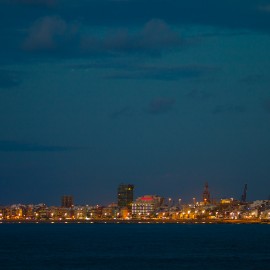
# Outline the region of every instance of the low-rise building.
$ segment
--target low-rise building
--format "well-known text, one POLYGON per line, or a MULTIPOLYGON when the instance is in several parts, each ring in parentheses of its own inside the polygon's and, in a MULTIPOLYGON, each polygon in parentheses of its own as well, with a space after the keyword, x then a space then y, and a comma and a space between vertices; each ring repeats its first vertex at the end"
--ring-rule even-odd
POLYGON ((163 198, 156 195, 146 195, 136 199, 136 201, 132 203, 132 216, 139 217, 150 217, 161 205, 163 201, 163 198))

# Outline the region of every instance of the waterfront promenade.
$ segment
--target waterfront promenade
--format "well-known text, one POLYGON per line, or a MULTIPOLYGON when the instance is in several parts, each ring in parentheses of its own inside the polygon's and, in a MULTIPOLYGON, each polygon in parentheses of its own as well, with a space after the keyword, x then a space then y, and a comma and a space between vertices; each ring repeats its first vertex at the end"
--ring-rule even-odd
POLYGON ((234 219, 206 219, 202 220, 196 219, 182 219, 178 220, 170 219, 132 219, 128 220, 118 219, 104 219, 82 220, 27 220, 23 219, 23 220, 16 219, 18 220, 0 220, 0 224, 15 224, 13 223, 20 224, 18 223, 27 224, 39 223, 48 224, 270 224, 270 220, 252 219, 238 219, 240 220, 234 219))

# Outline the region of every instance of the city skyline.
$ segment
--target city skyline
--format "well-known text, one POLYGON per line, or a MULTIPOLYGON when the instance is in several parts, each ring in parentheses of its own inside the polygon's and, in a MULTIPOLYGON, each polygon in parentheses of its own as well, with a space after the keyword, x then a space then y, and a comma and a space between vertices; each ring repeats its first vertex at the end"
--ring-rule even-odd
MULTIPOLYGON (((106 199, 108 200, 102 202, 100 201, 92 202, 92 205, 102 206, 111 205, 117 205, 121 208, 127 208, 131 211, 131 204, 141 197, 146 196, 156 196, 162 198, 164 204, 171 205, 190 204, 194 204, 197 202, 201 202, 209 204, 216 203, 221 200, 228 199, 232 199, 244 203, 248 201, 254 201, 249 198, 247 184, 245 184, 241 194, 236 197, 230 196, 232 195, 218 197, 211 193, 208 182, 205 182, 201 189, 201 194, 197 194, 197 197, 195 194, 191 194, 187 197, 183 197, 179 192, 178 196, 164 196, 164 194, 159 194, 152 192, 136 194, 136 186, 132 184, 123 183, 119 184, 117 188, 115 188, 115 196, 112 200, 106 199)), ((59 206, 67 208, 83 205, 91 205, 91 200, 86 201, 82 202, 81 198, 74 198, 73 194, 63 194, 58 198, 58 202, 50 205, 52 206, 59 206)), ((6 203, 5 205, 14 205, 19 204, 24 205, 39 204, 43 204, 49 205, 46 201, 37 201, 33 202, 27 201, 15 201, 6 203)), ((269 196, 268 198, 258 198, 255 200, 269 200, 269 196)), ((4 205, 0 203, 0 207, 4 205)))
POLYGON ((144 195, 134 198, 134 184, 122 183, 118 185, 117 192, 117 203, 104 204, 84 205, 75 203, 73 195, 63 195, 61 198, 61 204, 50 206, 44 203, 34 204, 20 204, 0 205, 0 223, 11 223, 18 222, 29 223, 37 223, 41 222, 46 223, 72 223, 76 222, 93 223, 131 223, 141 223, 141 221, 148 223, 199 223, 223 223, 232 224, 239 223, 250 224, 269 223, 270 217, 270 200, 263 200, 247 201, 247 183, 244 187, 241 199, 229 198, 214 199, 211 195, 208 184, 206 181, 201 198, 192 197, 192 202, 185 202, 180 198, 167 198, 157 195, 144 195))
POLYGON ((161 194, 165 197, 182 198, 184 202, 201 195, 204 182, 210 183, 211 192, 216 198, 227 197, 240 198, 245 184, 249 186, 248 199, 269 198, 270 181, 270 121, 270 4, 269 0, 204 1, 196 0, 128 0, 124 1, 106 0, 36 0, 0 0, 0 205, 19 202, 29 203, 43 201, 51 205, 58 203, 62 194, 71 194, 83 204, 99 202, 107 204, 116 199, 115 187, 122 182, 132 183, 136 186, 135 194, 161 194))

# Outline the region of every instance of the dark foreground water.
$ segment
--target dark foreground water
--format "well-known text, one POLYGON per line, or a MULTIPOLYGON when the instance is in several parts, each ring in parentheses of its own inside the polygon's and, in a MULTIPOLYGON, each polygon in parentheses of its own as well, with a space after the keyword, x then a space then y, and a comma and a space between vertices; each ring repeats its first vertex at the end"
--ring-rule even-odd
POLYGON ((141 270, 148 269, 184 269, 217 270, 221 269, 270 270, 270 225, 248 225, 180 224, 0 224, 0 269, 42 269, 125 269, 137 269, 141 270))

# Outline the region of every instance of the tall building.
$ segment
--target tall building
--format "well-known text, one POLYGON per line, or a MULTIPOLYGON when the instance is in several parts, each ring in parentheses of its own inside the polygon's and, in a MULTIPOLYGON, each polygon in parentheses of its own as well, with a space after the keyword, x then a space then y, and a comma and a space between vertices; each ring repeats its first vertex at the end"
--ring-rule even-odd
POLYGON ((241 202, 246 202, 247 192, 247 184, 245 184, 243 193, 241 197, 241 202))
POLYGON ((203 194, 202 198, 203 196, 203 202, 205 203, 209 203, 211 202, 210 198, 210 194, 208 186, 208 184, 206 181, 203 194))
POLYGON ((118 207, 126 207, 129 209, 131 209, 131 205, 133 201, 133 197, 134 185, 130 184, 120 184, 118 187, 118 192, 117 196, 118 202, 118 207))
POLYGON ((72 208, 70 207, 74 206, 73 196, 68 195, 64 195, 63 197, 62 195, 61 202, 61 206, 65 208, 72 208))

